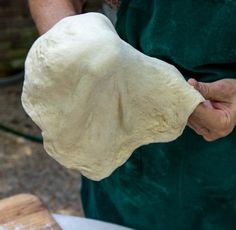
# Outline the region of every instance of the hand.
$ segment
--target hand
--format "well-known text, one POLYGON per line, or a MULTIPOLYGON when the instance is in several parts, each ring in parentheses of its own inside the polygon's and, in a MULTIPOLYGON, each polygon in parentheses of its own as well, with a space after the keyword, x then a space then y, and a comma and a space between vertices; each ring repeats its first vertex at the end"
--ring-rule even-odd
POLYGON ((199 135, 202 135, 205 140, 209 141, 213 141, 219 138, 224 137, 231 133, 234 128, 236 124, 236 79, 225 79, 213 82, 214 83, 206 83, 198 82, 193 79, 189 79, 188 83, 201 93, 206 100, 205 102, 200 104, 191 115, 188 121, 188 126, 195 130, 199 135))

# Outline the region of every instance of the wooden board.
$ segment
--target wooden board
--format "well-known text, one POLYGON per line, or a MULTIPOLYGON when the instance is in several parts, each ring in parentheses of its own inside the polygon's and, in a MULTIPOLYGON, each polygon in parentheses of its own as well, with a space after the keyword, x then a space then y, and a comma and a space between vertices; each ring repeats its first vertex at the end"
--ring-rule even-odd
POLYGON ((21 195, 16 195, 6 199, 0 200, 0 229, 9 230, 43 230, 47 229, 54 230, 60 230, 59 226, 42 203, 36 196, 28 194, 19 194, 21 195))

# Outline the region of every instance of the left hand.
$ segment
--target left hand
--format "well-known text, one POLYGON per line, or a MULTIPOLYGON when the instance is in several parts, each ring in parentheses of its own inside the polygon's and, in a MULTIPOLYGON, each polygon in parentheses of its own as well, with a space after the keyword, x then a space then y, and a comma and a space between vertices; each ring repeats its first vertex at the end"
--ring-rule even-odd
POLYGON ((219 138, 226 136, 232 132, 236 124, 236 79, 225 79, 209 83, 198 82, 193 79, 189 79, 188 83, 201 93, 206 100, 205 102, 199 105, 191 115, 188 121, 188 126, 194 130, 200 135, 202 135, 205 140, 209 141, 213 141, 219 138))

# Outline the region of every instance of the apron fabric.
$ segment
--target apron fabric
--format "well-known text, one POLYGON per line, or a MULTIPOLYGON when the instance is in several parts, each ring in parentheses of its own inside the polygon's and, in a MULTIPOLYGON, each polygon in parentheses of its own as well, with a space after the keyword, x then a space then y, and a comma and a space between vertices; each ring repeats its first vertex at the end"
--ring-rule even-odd
MULTIPOLYGON (((115 223, 142 230, 228 230, 236 230, 236 131, 232 132, 229 136, 213 142, 207 142, 193 131, 187 127, 180 138, 170 143, 156 143, 142 146, 135 150, 129 160, 109 177, 97 183, 82 177, 82 189, 81 193, 84 210, 87 217, 115 223)), ((196 0, 192 1, 186 0, 175 1, 169 0, 123 0, 118 13, 117 30, 122 39, 149 56, 156 57, 176 66, 187 79, 193 77, 201 81, 209 82, 224 78, 236 78, 236 0, 196 0)))

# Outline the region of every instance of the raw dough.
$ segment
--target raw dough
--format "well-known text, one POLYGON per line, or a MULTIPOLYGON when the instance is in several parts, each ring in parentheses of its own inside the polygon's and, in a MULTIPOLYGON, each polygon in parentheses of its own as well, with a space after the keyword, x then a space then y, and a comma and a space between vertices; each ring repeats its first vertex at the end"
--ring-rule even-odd
POLYGON ((45 34, 36 40, 29 52, 25 65, 25 79, 22 97, 22 102, 26 111, 37 125, 41 128, 44 141, 44 146, 47 153, 66 167, 77 169, 85 176, 94 180, 100 180, 110 175, 115 169, 123 164, 137 147, 153 142, 167 142, 176 139, 182 132, 190 115, 198 104, 204 100, 202 96, 189 85, 175 67, 155 58, 148 57, 120 39, 108 18, 97 12, 64 18, 45 34))

